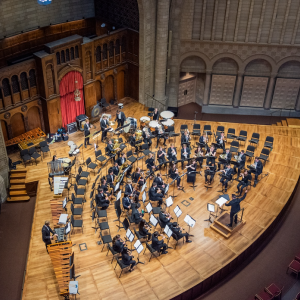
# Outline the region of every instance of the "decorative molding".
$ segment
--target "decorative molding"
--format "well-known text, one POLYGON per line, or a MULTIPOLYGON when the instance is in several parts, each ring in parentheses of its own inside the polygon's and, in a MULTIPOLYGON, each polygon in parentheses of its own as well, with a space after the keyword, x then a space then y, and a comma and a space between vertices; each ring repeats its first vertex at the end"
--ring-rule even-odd
POLYGON ((9 119, 11 116, 12 115, 8 112, 4 114, 4 118, 7 119, 9 119))
POLYGON ((76 65, 66 65, 65 67, 61 69, 58 73, 58 81, 61 81, 64 76, 69 72, 74 70, 80 72, 82 75, 83 71, 82 68, 80 66, 76 65))
POLYGON ((22 113, 23 112, 26 112, 27 110, 27 106, 25 105, 24 104, 21 108, 22 113))

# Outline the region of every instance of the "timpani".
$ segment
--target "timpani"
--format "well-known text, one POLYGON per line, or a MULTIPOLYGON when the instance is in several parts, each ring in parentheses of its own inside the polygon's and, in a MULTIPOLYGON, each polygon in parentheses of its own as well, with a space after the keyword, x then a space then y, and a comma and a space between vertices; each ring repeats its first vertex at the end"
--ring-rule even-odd
POLYGON ((164 111, 160 113, 160 117, 164 119, 173 119, 174 117, 174 113, 170 111, 164 111))
POLYGON ((141 128, 142 128, 148 125, 150 121, 150 118, 148 116, 144 116, 140 118, 140 124, 141 128))
POLYGON ((149 121, 149 126, 151 131, 155 131, 156 129, 156 127, 157 129, 159 125, 158 121, 151 121, 150 123, 149 121))
POLYGON ((174 120, 170 119, 168 119, 165 121, 160 122, 163 124, 165 129, 168 129, 169 126, 173 126, 174 124, 174 120))

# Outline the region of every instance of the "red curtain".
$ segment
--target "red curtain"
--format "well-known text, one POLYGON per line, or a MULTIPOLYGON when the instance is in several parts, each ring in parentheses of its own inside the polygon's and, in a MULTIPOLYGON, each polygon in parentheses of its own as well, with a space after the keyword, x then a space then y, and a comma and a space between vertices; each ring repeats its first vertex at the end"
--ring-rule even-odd
POLYGON ((80 115, 85 113, 84 105, 83 88, 83 80, 82 76, 79 72, 75 71, 71 71, 64 76, 61 81, 59 86, 60 94, 60 100, 62 120, 62 125, 64 128, 68 124, 76 121, 76 116, 80 115), (75 101, 74 92, 76 88, 75 84, 75 80, 77 80, 77 87, 80 92, 81 101, 75 101))

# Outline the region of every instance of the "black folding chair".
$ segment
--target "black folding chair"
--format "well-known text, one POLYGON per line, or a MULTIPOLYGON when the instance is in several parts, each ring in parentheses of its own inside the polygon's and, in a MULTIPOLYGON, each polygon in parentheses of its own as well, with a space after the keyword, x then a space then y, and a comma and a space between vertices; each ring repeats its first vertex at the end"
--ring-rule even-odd
POLYGON ((223 126, 218 126, 216 132, 216 136, 219 137, 220 137, 222 132, 225 132, 225 127, 223 126))
POLYGON ((127 160, 128 160, 133 164, 137 159, 134 155, 133 157, 133 153, 132 150, 128 151, 126 154, 127 160))
POLYGON ((116 258, 117 262, 115 268, 113 269, 116 269, 116 266, 119 265, 121 269, 121 274, 120 272, 119 278, 121 277, 123 270, 130 267, 130 265, 126 265, 121 261, 123 260, 119 260, 117 256, 116 258))
POLYGON ((72 216, 78 216, 82 217, 82 215, 83 209, 81 207, 75 208, 72 202, 71 207, 72 216))
POLYGON ((273 147, 274 138, 270 136, 267 136, 265 142, 264 147, 266 147, 272 149, 273 147))
POLYGON ((114 250, 112 246, 109 244, 106 246, 108 247, 108 251, 106 257, 110 251, 111 252, 113 256, 111 263, 112 265, 113 260, 118 257, 120 257, 120 253, 114 250))
POLYGON ((88 169, 90 169, 94 171, 94 176, 95 174, 95 170, 97 166, 98 165, 92 162, 90 156, 86 161, 87 170, 88 169))
POLYGON ((270 150, 266 148, 263 148, 259 157, 260 160, 261 158, 264 162, 264 164, 268 161, 270 152, 270 150))
POLYGON ((249 140, 250 144, 254 144, 255 146, 258 145, 259 141, 260 135, 259 133, 253 133, 251 139, 249 140))
POLYGON ((159 255, 157 256, 160 256, 160 252, 156 250, 153 248, 152 247, 150 244, 149 245, 147 241, 146 244, 146 245, 144 253, 144 255, 147 248, 151 254, 149 261, 149 263, 152 257, 152 255, 153 257, 155 253, 159 255))
POLYGON ((83 207, 83 198, 77 197, 75 197, 74 193, 72 193, 71 198, 72 201, 74 205, 82 205, 83 207))
POLYGON ((238 137, 235 135, 235 129, 233 128, 229 128, 227 134, 227 139, 234 139, 238 137))
POLYGON ((40 154, 38 154, 35 147, 33 147, 28 150, 29 154, 31 157, 32 158, 35 160, 37 166, 37 159, 40 158, 42 159, 40 154))
POLYGON ((26 167, 26 163, 29 162, 31 162, 31 157, 28 150, 29 149, 25 149, 20 151, 20 156, 23 162, 25 167, 26 167))
POLYGON ((81 179, 79 174, 77 174, 75 178, 76 182, 78 186, 84 186, 85 189, 87 182, 87 180, 85 179, 81 179))
POLYGON ((193 126, 193 130, 191 134, 193 135, 200 136, 201 132, 200 134, 200 128, 201 128, 200 124, 194 124, 193 126))
POLYGON ((188 129, 188 125, 184 124, 182 126, 181 124, 180 131, 182 135, 185 131, 186 130, 188 129))
POLYGON ((237 138, 238 141, 241 141, 245 143, 247 138, 247 131, 243 130, 241 130, 239 136, 237 138))
POLYGON ((71 217, 71 224, 73 229, 72 230, 73 233, 75 227, 76 228, 81 228, 82 230, 82 234, 83 232, 83 221, 82 219, 78 220, 75 220, 72 214, 71 217))
POLYGON ((81 178, 87 178, 87 180, 89 176, 90 178, 90 173, 86 171, 83 171, 81 165, 78 169, 78 174, 79 174, 81 178))
POLYGON ((232 153, 237 153, 239 149, 239 142, 237 141, 233 141, 231 142, 230 151, 232 153))
POLYGON ((107 158, 106 157, 102 155, 102 151, 100 150, 99 150, 95 152, 96 161, 99 161, 101 164, 102 166, 103 162, 105 162, 107 158))
POLYGON ((249 159, 250 161, 254 156, 255 147, 251 145, 248 145, 247 149, 246 150, 245 154, 249 159))
POLYGON ((103 251, 105 245, 112 243, 112 239, 110 234, 106 235, 102 235, 102 233, 100 230, 100 237, 102 241, 103 245, 101 252, 103 251))
POLYGON ((76 197, 79 196, 83 196, 84 200, 85 198, 85 189, 79 189, 77 188, 77 184, 74 184, 74 190, 76 197))
POLYGON ((105 98, 101 98, 100 103, 99 103, 101 107, 105 108, 110 106, 109 105, 108 103, 107 103, 105 98))
MULTIPOLYGON (((172 237, 176 242, 174 250, 175 250, 177 246, 179 241, 181 238, 179 238, 173 231, 172 233, 172 237)), ((184 244, 184 237, 182 239, 184 244)))
POLYGON ((204 125, 203 131, 203 135, 206 135, 207 133, 208 139, 210 139, 210 137, 212 134, 211 129, 211 125, 204 125))
POLYGON ((43 155, 43 157, 45 153, 49 152, 51 157, 51 152, 49 148, 49 146, 48 146, 46 141, 44 141, 39 143, 41 151, 42 151, 43 155))

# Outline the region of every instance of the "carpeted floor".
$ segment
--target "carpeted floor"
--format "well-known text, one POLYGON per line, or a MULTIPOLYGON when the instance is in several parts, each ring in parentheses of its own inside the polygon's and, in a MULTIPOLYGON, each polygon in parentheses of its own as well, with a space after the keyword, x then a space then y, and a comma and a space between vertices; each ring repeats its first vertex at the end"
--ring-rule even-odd
POLYGON ((229 122, 232 123, 244 123, 251 124, 268 125, 275 124, 280 121, 286 118, 284 117, 272 116, 266 116, 244 115, 210 114, 201 113, 202 107, 195 103, 190 103, 179 107, 178 112, 177 119, 183 119, 194 120, 195 116, 195 111, 197 111, 196 120, 205 121, 229 122))
POLYGON ((32 222, 34 213, 35 201, 36 197, 31 197, 29 201, 25 202, 5 203, 2 206, 2 211, 0 215, 0 293, 0 299, 7 300, 17 300, 21 299, 22 288, 24 273, 26 267, 26 263, 30 239, 32 222))

